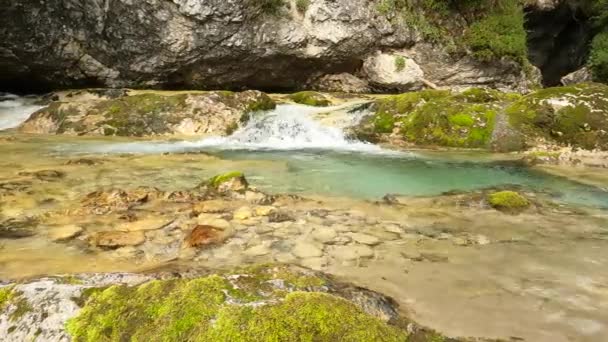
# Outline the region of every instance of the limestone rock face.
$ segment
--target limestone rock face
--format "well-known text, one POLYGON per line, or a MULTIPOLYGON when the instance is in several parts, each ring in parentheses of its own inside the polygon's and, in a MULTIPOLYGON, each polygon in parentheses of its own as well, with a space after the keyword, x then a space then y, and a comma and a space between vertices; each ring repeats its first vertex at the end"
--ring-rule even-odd
POLYGON ((568 85, 580 83, 588 82, 592 81, 592 76, 590 70, 586 67, 584 67, 567 75, 561 78, 561 83, 564 85, 568 85))
MULTIPOLYGON (((457 61, 460 69, 469 70, 476 80, 490 86, 497 82, 516 89, 522 81, 519 69, 498 63, 491 66, 442 55, 410 56, 405 69, 398 73, 382 71, 390 66, 375 57, 379 51, 400 51, 406 47, 418 50, 421 38, 414 28, 392 20, 378 11, 378 1, 356 0, 314 0, 304 11, 296 10, 296 1, 287 1, 271 11, 259 1, 247 0, 153 0, 143 1, 121 0, 79 0, 33 1, 17 0, 1 5, 0 48, 0 87, 16 89, 98 86, 139 88, 160 87, 211 89, 240 89, 244 88, 286 90, 302 89, 310 79, 324 79, 327 84, 339 83, 345 91, 365 91, 365 82, 370 81, 378 86, 399 89, 410 89, 421 72, 451 67, 457 61), (382 63, 368 63, 368 74, 359 74, 362 64, 371 58, 382 63), (357 81, 343 73, 361 77, 363 82, 357 81)), ((431 72, 426 79, 439 85, 459 85, 460 81, 472 82, 457 76, 435 75, 431 72)), ((43 128, 51 124, 47 120, 37 122, 43 128)))

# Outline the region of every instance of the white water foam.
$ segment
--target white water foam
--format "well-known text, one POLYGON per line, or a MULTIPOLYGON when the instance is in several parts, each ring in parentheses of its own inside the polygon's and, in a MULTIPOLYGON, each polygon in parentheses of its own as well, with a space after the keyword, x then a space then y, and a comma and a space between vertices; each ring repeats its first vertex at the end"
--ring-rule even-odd
MULTIPOLYGON (((284 104, 278 105, 276 109, 265 113, 254 114, 252 119, 243 127, 228 137, 211 137, 196 141, 164 142, 137 142, 97 146, 87 151, 106 153, 159 153, 206 149, 219 150, 303 150, 307 149, 375 153, 390 153, 375 145, 347 138, 341 128, 325 126, 314 120, 311 116, 318 113, 341 109, 345 107, 326 108, 322 109, 303 105, 284 104)), ((352 114, 353 121, 360 119, 361 115, 352 114)))
POLYGON ((35 112, 44 107, 33 104, 37 99, 30 97, 22 97, 12 94, 4 94, 0 93, 0 130, 15 128, 25 121, 35 112))

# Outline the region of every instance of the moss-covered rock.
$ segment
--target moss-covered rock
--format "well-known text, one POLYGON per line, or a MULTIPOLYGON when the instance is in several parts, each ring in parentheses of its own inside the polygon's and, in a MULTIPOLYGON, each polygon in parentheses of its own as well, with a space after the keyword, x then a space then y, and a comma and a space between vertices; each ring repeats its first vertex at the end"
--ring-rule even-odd
POLYGON ((117 285, 92 294, 78 315, 67 322, 67 330, 74 341, 162 340, 177 341, 309 341, 407 341, 408 333, 399 327, 390 325, 366 312, 348 300, 326 292, 328 281, 309 272, 295 271, 288 267, 273 267, 265 266, 240 270, 236 275, 215 275, 191 279, 156 280, 136 286, 117 285))
POLYGON ((229 134, 237 129, 239 125, 245 123, 250 112, 273 109, 277 104, 267 95, 258 91, 248 91, 237 93, 222 91, 204 93, 198 92, 189 93, 153 92, 138 93, 130 96, 102 97, 65 97, 59 102, 52 102, 48 107, 33 114, 20 128, 22 132, 35 133, 124 136, 146 136, 180 134, 190 135, 206 133, 229 134))
POLYGON ((500 191, 489 194, 487 199, 489 204, 494 208, 498 210, 512 213, 516 213, 522 211, 530 206, 530 202, 522 195, 514 191, 500 191))
POLYGON ((530 145, 534 145, 536 140, 554 141, 563 145, 569 145, 586 149, 608 149, 608 86, 600 84, 591 83, 543 89, 528 95, 510 105, 506 110, 511 125, 525 134, 528 138, 530 145))
POLYGON ((231 191, 238 191, 236 192, 245 191, 248 187, 248 183, 243 173, 239 171, 234 171, 226 173, 217 175, 204 182, 200 186, 207 186, 216 191, 220 193, 223 193, 231 191))
POLYGON ((312 91, 304 91, 296 93, 290 95, 288 98, 297 103, 312 106, 325 107, 331 105, 331 101, 324 95, 320 93, 312 91))
POLYGON ((358 136, 390 133, 399 134, 400 138, 411 144, 474 148, 488 148, 491 140, 496 116, 507 96, 496 91, 481 89, 472 89, 461 93, 452 93, 448 91, 429 90, 392 96, 377 101, 375 115, 363 122, 358 129, 358 136))

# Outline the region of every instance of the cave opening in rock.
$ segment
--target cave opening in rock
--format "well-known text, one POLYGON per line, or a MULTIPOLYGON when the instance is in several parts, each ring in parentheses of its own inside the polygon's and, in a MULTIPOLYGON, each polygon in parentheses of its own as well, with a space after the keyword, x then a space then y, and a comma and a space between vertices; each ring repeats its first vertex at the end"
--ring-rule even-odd
POLYGON ((527 8, 525 25, 528 34, 527 43, 530 62, 541 70, 544 86, 558 86, 562 77, 582 67, 586 61, 589 51, 589 47, 593 34, 590 19, 583 9, 567 2, 563 2, 549 10, 534 8, 527 8))

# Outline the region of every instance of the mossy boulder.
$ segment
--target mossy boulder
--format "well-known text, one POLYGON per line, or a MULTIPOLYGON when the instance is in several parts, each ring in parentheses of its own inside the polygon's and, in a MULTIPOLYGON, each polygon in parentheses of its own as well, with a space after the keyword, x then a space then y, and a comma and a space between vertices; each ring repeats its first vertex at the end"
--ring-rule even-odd
POLYGON ((489 148, 496 118, 508 96, 497 91, 482 89, 473 89, 460 93, 453 93, 449 91, 429 90, 391 96, 378 100, 375 105, 375 115, 363 121, 357 129, 357 136, 373 136, 379 134, 392 134, 410 144, 473 148, 489 148))
POLYGON ((390 96, 377 100, 372 107, 373 115, 367 117, 354 128, 355 136, 361 139, 370 141, 401 142, 409 145, 454 147, 461 148, 482 148, 501 152, 518 151, 541 145, 568 146, 590 150, 595 149, 608 150, 608 86, 595 83, 542 89, 524 96, 513 93, 504 93, 491 89, 473 88, 460 93, 451 91, 429 90, 390 96))
POLYGON ((511 104, 506 110, 511 126, 525 134, 530 145, 535 145, 537 140, 546 141, 554 141, 559 144, 588 149, 608 149, 608 86, 595 83, 587 83, 568 86, 543 89, 528 95, 511 104))
POLYGON ((64 277, 50 277, 0 287, 0 335, 9 340, 133 341, 324 341, 451 341, 456 342, 465 340, 445 338, 437 333, 419 326, 400 314, 394 301, 381 294, 345 283, 338 282, 330 276, 299 267, 286 265, 257 265, 211 274, 206 271, 189 268, 185 273, 172 267, 146 274, 86 274, 64 277))
POLYGON ((248 186, 248 183, 243 173, 238 171, 234 171, 226 173, 217 175, 202 183, 201 186, 205 186, 211 188, 211 189, 220 193, 234 192, 241 192, 247 190, 248 186))
POLYGON ((500 191, 498 192, 494 192, 489 194, 487 198, 488 203, 494 208, 501 211, 512 213, 517 213, 522 211, 529 207, 530 203, 527 198, 520 194, 514 191, 500 191))
POLYGON ((146 92, 109 98, 105 97, 65 97, 32 115, 20 128, 22 132, 33 133, 91 135, 128 136, 142 137, 147 136, 180 134, 185 135, 192 135, 210 133, 222 135, 229 134, 245 122, 243 118, 253 111, 274 109, 276 105, 268 95, 257 91, 247 91, 239 93, 218 91, 214 92, 173 93, 169 92, 146 92))
POLYGON ((303 91, 289 95, 289 99, 299 104, 303 104, 305 105, 312 106, 325 107, 331 105, 331 101, 324 95, 320 93, 312 91, 303 91))

